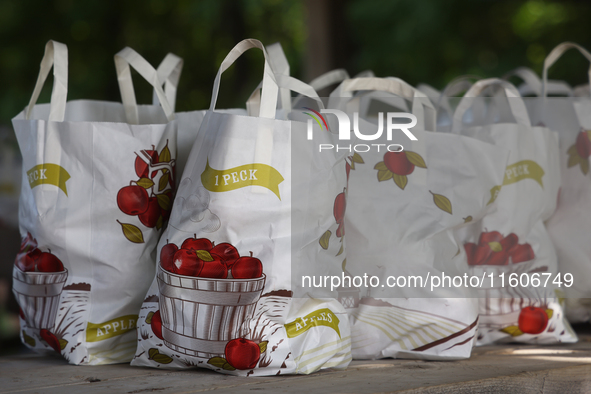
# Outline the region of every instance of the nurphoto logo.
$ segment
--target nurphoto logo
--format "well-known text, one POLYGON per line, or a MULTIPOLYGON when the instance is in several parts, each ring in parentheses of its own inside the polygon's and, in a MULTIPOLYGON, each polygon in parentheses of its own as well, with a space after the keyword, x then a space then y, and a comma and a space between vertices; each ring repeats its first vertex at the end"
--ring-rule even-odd
MULTIPOLYGON (((351 122, 349 117, 345 112, 334 109, 321 109, 320 112, 308 107, 303 108, 312 112, 303 112, 312 118, 308 120, 307 127, 307 140, 313 140, 313 119, 319 125, 321 130, 324 128, 329 131, 328 123, 322 114, 332 114, 336 116, 338 124, 338 139, 341 141, 350 141, 352 137, 350 132, 353 131, 355 138, 362 141, 375 141, 382 137, 384 130, 384 117, 386 120, 386 137, 387 141, 392 141, 393 130, 400 130, 411 140, 416 141, 417 139, 409 129, 417 125, 417 119, 415 115, 409 113, 399 112, 388 112, 385 117, 383 112, 378 112, 378 130, 373 134, 363 134, 359 129, 359 116, 358 112, 353 112, 353 127, 351 127, 351 122), (409 119, 411 122, 403 123, 395 123, 394 119, 409 119)), ((367 152, 373 148, 380 152, 381 147, 391 152, 400 152, 404 150, 403 146, 399 144, 393 144, 376 143, 372 144, 351 144, 347 145, 319 144, 319 151, 328 150, 346 150, 350 152, 367 152)))

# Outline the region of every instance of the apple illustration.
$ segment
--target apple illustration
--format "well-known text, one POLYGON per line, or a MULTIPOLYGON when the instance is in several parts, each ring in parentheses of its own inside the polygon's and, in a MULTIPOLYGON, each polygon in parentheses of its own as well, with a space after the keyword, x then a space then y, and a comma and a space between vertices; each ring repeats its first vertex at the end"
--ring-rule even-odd
POLYGON ((255 368, 260 358, 260 348, 255 342, 242 338, 237 338, 228 342, 225 348, 225 357, 227 362, 234 368, 242 370, 246 370, 255 368))
POLYGON ((42 252, 39 256, 37 260, 37 266, 36 264, 37 271, 42 272, 60 272, 64 271, 64 267, 62 263, 56 256, 49 252, 42 252))
POLYGON ((24 272, 31 272, 36 270, 36 265, 38 259, 42 253, 38 248, 34 248, 25 254, 19 254, 15 263, 20 270, 24 272))
POLYGON ((228 275, 228 269, 221 257, 214 254, 212 254, 213 261, 203 261, 203 267, 198 275, 199 277, 208 278, 225 279, 228 275))
POLYGON ((172 271, 177 274, 188 276, 198 276, 203 266, 203 261, 197 257, 197 255, 195 251, 191 249, 180 249, 174 254, 173 258, 172 271))
POLYGON ((503 238, 502 234, 496 231, 492 231, 492 232, 482 232, 479 238, 479 244, 481 245, 486 243, 495 242, 500 242, 504 239, 503 238))
POLYGON ((504 250, 499 251, 501 252, 496 252, 492 251, 486 261, 486 265, 507 265, 508 263, 509 253, 504 250))
POLYGON ((525 244, 515 245, 511 250, 510 254, 513 264, 532 260, 536 257, 530 244, 526 243, 525 244))
POLYGON ((336 197, 334 203, 333 212, 334 218, 335 216, 336 223, 340 224, 343 222, 345 214, 346 208, 346 200, 345 189, 343 189, 343 192, 339 193, 336 197))
POLYGON ((139 220, 147 227, 151 228, 155 227, 157 222, 161 215, 161 209, 158 203, 157 197, 150 197, 148 201, 148 207, 146 211, 138 215, 139 220))
POLYGON ((156 337, 162 340, 163 340, 162 331, 162 322, 160 312, 158 309, 152 316, 150 325, 153 332, 156 337))
POLYGON ((240 256, 236 248, 232 245, 228 243, 221 243, 214 246, 210 251, 211 254, 215 254, 222 258, 222 259, 226 264, 229 269, 233 265, 234 261, 240 258, 240 256))
POLYGON ((130 185, 132 186, 127 186, 120 189, 117 195, 117 203, 121 211, 128 215, 136 216, 147 211, 149 204, 149 197, 145 188, 137 185, 130 185))
POLYGON ((59 341, 55 335, 48 330, 46 329, 41 329, 40 331, 40 335, 43 340, 58 353, 61 353, 61 347, 59 341))
POLYGON ((201 238, 197 239, 195 235, 194 238, 189 238, 184 241, 181 246, 181 249, 191 249, 196 251, 198 250, 202 250, 211 251, 213 247, 213 246, 210 240, 206 238, 201 238))
POLYGON ((518 244, 518 237, 515 233, 511 233, 505 237, 500 241, 503 251, 507 251, 510 254, 513 248, 517 246, 518 244))
POLYGON ((415 166, 407 159, 406 152, 402 151, 403 152, 387 152, 384 156, 384 163, 388 170, 395 174, 400 175, 407 175, 411 174, 414 170, 415 166))
POLYGON ((585 159, 589 157, 591 154, 591 141, 586 131, 582 131, 577 135, 576 144, 576 148, 577 152, 580 157, 585 159))
POLYGON ((346 163, 346 177, 348 181, 349 177, 350 171, 351 170, 351 166, 347 161, 346 163))
POLYGON ((262 276, 263 269, 261 261, 257 258, 250 256, 251 257, 247 256, 238 258, 231 268, 231 273, 233 278, 238 279, 249 279, 258 278, 262 276))
MULTIPOLYGON (((149 165, 137 155, 135 162, 135 170, 137 175, 141 178, 147 178, 149 171, 149 165)), ((152 164, 158 163, 159 158, 157 150, 151 149, 153 150, 148 150, 144 151, 151 157, 152 164)), ((155 174, 151 177, 153 178, 155 174)))
POLYGON ((173 265, 174 257, 175 253, 179 250, 175 243, 168 243, 163 246, 160 252, 160 263, 162 268, 170 272, 173 272, 173 265))
POLYGON ((518 321, 518 327, 522 332, 535 335, 543 332, 546 328, 548 324, 548 316, 545 310, 541 308, 537 307, 530 306, 522 309, 519 316, 518 321))

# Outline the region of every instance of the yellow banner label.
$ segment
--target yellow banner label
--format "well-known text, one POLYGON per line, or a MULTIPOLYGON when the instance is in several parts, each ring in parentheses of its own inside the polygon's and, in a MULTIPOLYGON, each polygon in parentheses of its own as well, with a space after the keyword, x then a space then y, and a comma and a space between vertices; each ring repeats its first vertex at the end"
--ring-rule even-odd
POLYGON ((95 342, 107 339, 124 334, 130 331, 135 330, 138 317, 138 315, 127 315, 125 316, 121 316, 106 322, 97 324, 88 322, 86 332, 86 342, 95 342))
POLYGON ((215 192, 225 192, 249 186, 261 186, 271 190, 280 200, 279 185, 284 179, 278 171, 269 165, 255 163, 240 166, 224 170, 218 170, 211 168, 207 160, 206 168, 201 175, 201 180, 203 185, 207 190, 215 192))
POLYGON ((491 188, 491 198, 488 203, 489 204, 495 201, 501 189, 501 187, 510 184, 515 183, 524 179, 534 179, 543 189, 543 183, 542 179, 545 173, 543 169, 536 162, 529 160, 523 160, 506 167, 503 184, 491 188))
POLYGON ((339 329, 339 320, 335 314, 328 308, 324 308, 312 312, 304 317, 298 318, 295 321, 285 324, 288 338, 292 338, 302 334, 313 327, 320 326, 324 326, 329 327, 335 330, 339 336, 339 338, 341 337, 339 329))
POLYGON ((62 167, 56 164, 45 163, 37 165, 27 171, 28 180, 31 188, 33 188, 41 184, 50 184, 56 186, 64 192, 67 197, 66 181, 70 179, 69 173, 62 167))

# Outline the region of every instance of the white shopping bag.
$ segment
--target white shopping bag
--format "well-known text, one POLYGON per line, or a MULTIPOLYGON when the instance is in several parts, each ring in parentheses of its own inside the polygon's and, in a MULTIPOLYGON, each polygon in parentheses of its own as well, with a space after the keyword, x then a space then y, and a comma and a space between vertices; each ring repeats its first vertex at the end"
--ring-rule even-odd
MULTIPOLYGON (((347 309, 351 321, 353 358, 366 359, 390 357, 420 359, 459 359, 469 357, 477 330, 478 305, 468 288, 431 289, 429 277, 458 276, 463 274, 466 257, 460 244, 454 240, 452 230, 482 216, 487 210, 491 187, 501 182, 508 154, 505 150, 461 136, 427 131, 435 129, 435 112, 431 103, 424 94, 398 79, 361 78, 345 81, 331 96, 331 109, 339 106, 353 117, 358 107, 355 103, 362 95, 344 102, 342 97, 351 97, 353 91, 368 91, 372 98, 381 92, 380 102, 387 103, 384 91, 395 95, 391 101, 395 106, 402 99, 408 100, 418 123, 410 130, 417 140, 411 140, 398 129, 388 141, 377 140, 370 143, 384 143, 382 150, 367 150, 360 144, 360 150, 349 158, 349 180, 345 223, 347 258, 345 269, 349 277, 375 276, 381 279, 379 284, 344 286, 339 289, 339 297, 347 309), (404 152, 386 151, 385 145, 402 144, 404 152), (389 283, 392 278, 401 278, 389 283)), ((380 128, 359 114, 357 127, 365 136, 373 134, 380 128)))
MULTIPOLYGON (((238 44, 223 61, 215 81, 210 109, 205 116, 181 180, 170 221, 158 248, 158 270, 140 312, 137 353, 131 365, 181 369, 201 366, 225 373, 245 376, 309 373, 325 368, 345 368, 350 360, 350 334, 347 317, 341 305, 334 299, 293 298, 292 264, 309 257, 309 262, 340 266, 341 257, 320 253, 318 242, 327 227, 338 228, 332 213, 335 196, 342 192, 345 182, 344 164, 338 165, 339 156, 332 154, 320 156, 306 144, 298 145, 292 137, 306 134, 306 122, 275 120, 279 88, 275 81, 290 80, 295 87, 307 87, 283 75, 272 73, 264 47, 258 40, 245 40, 238 44), (234 115, 215 110, 221 75, 242 53, 251 48, 261 48, 266 58, 261 94, 259 116, 234 115), (294 206, 300 206, 293 197, 295 189, 314 198, 306 209, 293 214, 294 206)), ((297 89, 314 97, 313 89, 297 89)), ((327 133, 317 133, 319 138, 328 139, 327 133)))
POLYGON ((564 287, 558 284, 559 276, 556 254, 544 223, 554 212, 560 181, 558 142, 556 134, 544 127, 532 127, 525 105, 516 88, 508 82, 496 79, 478 81, 466 94, 458 106, 454 116, 453 131, 511 150, 503 184, 490 190, 491 199, 496 198, 497 209, 480 220, 457 232, 468 255, 469 273, 493 278, 492 282, 480 289, 480 315, 478 344, 486 344, 499 341, 512 341, 538 343, 575 342, 576 336, 566 321, 559 300, 560 290, 564 287), (498 108, 488 107, 489 112, 499 114, 498 122, 479 125, 463 123, 465 112, 485 90, 499 87, 506 98, 502 103, 500 94, 496 96, 498 108))
POLYGON ((14 266, 13 291, 21 308, 21 340, 36 351, 57 351, 72 364, 99 364, 128 362, 134 355, 137 316, 143 298, 153 276, 156 245, 172 202, 173 166, 176 153, 176 128, 172 112, 153 68, 128 47, 115 56, 122 96, 125 104, 83 100, 66 102, 68 86, 68 53, 65 44, 48 41, 36 87, 28 107, 12 120, 23 158, 23 178, 19 211, 20 230, 24 240, 14 266), (130 82, 130 64, 156 89, 161 106, 137 106, 130 82), (50 104, 34 105, 53 64, 54 84, 50 104))
MULTIPOLYGON (((591 245, 586 238, 591 228, 591 184, 589 170, 589 158, 591 154, 591 98, 589 98, 589 86, 587 85, 586 97, 560 98, 560 99, 544 97, 537 107, 537 121, 542 122, 552 129, 557 131, 560 137, 560 165, 562 178, 557 210, 547 224, 549 233, 555 245, 558 257, 560 271, 573 279, 572 286, 564 288, 567 318, 574 323, 591 321, 591 285, 588 278, 591 274, 591 245)), ((551 51, 544 63, 543 82, 546 87, 548 70, 566 50, 575 48, 591 62, 591 53, 577 44, 565 42, 559 45, 551 51)), ((591 78, 591 67, 588 74, 591 78)))

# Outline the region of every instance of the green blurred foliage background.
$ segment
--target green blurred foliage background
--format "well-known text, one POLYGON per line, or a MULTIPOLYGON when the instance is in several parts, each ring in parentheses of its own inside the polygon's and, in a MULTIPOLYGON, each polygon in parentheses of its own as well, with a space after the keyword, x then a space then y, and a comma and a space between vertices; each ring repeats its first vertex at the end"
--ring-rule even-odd
MULTIPOLYGON (((268 44, 278 41, 282 43, 290 62, 292 75, 305 80, 315 77, 319 69, 311 66, 317 56, 311 49, 316 40, 323 39, 330 58, 324 68, 345 67, 351 75, 369 68, 379 76, 397 76, 414 85, 424 82, 440 88, 456 76, 469 73, 484 77, 497 76, 519 66, 528 66, 540 73, 544 58, 554 45, 566 40, 575 41, 591 49, 591 2, 570 0, 553 1, 531 0, 499 1, 477 0, 307 0, 148 0, 110 1, 88 0, 0 0, 0 125, 9 125, 11 119, 27 104, 35 82, 45 42, 50 38, 66 43, 70 50, 69 99, 120 100, 112 55, 125 46, 131 46, 156 66, 168 51, 185 58, 185 65, 178 92, 177 111, 208 108, 213 78, 222 59, 235 43, 247 37, 257 38, 268 44), (326 37, 315 37, 312 23, 330 27, 326 37), (317 18, 319 7, 328 7, 325 21, 317 18)), ((220 107, 241 107, 260 78, 262 70, 260 54, 252 51, 224 76, 219 102, 220 107)), ((586 82, 587 61, 573 51, 551 71, 551 78, 568 80, 573 85, 586 82)), ((137 97, 146 104, 151 99, 150 86, 136 78, 137 97)), ((50 89, 46 87, 39 102, 49 101, 50 89)))

